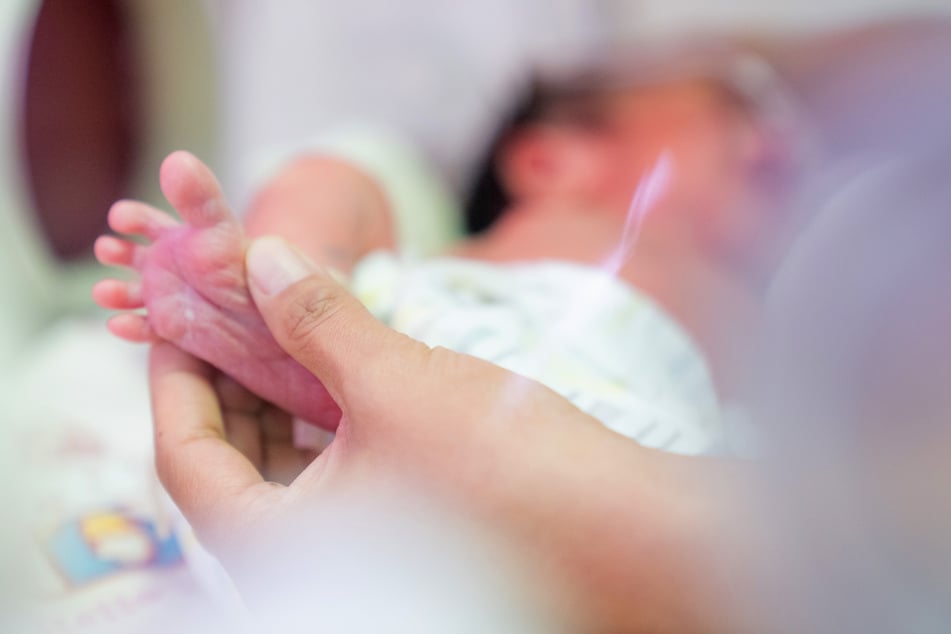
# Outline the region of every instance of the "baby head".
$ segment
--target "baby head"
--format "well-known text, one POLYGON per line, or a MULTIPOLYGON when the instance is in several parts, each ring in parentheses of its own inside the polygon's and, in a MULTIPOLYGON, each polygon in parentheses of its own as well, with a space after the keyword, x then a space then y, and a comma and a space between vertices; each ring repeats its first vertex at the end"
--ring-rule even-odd
MULTIPOLYGON (((779 83, 764 62, 724 44, 653 56, 618 56, 567 81, 548 82, 536 88, 528 106, 499 138, 491 167, 509 213, 526 208, 565 207, 587 214, 626 215, 638 184, 664 154, 670 159, 670 176, 657 205, 645 221, 642 234, 654 243, 687 246, 726 262, 747 266, 758 264, 778 233, 799 154, 786 131, 793 119, 779 83)), ((485 227, 487 217, 475 217, 474 229, 485 227)), ((483 181, 480 194, 486 195, 492 181, 483 181)))

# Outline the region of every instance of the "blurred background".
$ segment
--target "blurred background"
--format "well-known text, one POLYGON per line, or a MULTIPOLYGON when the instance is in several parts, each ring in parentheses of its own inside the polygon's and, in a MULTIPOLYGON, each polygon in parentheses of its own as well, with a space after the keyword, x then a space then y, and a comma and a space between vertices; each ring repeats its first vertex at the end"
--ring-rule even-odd
MULTIPOLYGON (((828 32, 895 17, 928 20, 951 11, 948 0, 705 1, 701 0, 354 0, 344 3, 331 0, 6 0, 0 4, 0 288, 0 392, 7 411, 0 418, 3 457, 5 501, 28 497, 39 510, 14 512, 0 551, 34 571, 40 596, 61 606, 51 631, 131 631, 129 623, 147 620, 181 593, 154 573, 181 575, 187 546, 174 541, 162 496, 151 475, 148 402, 144 384, 143 351, 111 341, 88 295, 92 282, 104 274, 91 258, 92 241, 104 230, 107 207, 119 197, 135 197, 164 206, 157 185, 158 163, 173 149, 188 149, 207 161, 218 174, 234 207, 240 212, 269 170, 299 149, 337 145, 403 165, 406 189, 423 180, 414 194, 440 200, 439 237, 419 228, 421 251, 433 250, 462 224, 458 211, 500 122, 530 77, 576 67, 620 45, 636 48, 720 33, 764 40, 828 32), (92 570, 69 536, 86 522, 125 538, 131 565, 92 570), (425 177, 406 166, 413 162, 428 165, 425 177), (34 543, 38 555, 11 544, 34 543)), ((847 128, 854 118, 838 113, 828 119, 847 128)), ((834 65, 835 60, 798 60, 803 64, 834 65)))

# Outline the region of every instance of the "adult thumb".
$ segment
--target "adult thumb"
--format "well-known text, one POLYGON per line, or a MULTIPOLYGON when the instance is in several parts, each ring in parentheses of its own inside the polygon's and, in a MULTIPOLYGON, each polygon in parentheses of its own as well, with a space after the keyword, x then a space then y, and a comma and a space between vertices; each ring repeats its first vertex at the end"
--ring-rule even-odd
POLYGON ((358 378, 368 375, 377 376, 381 365, 392 365, 394 372, 399 373, 400 362, 413 346, 422 346, 390 329, 377 320, 327 271, 316 265, 281 238, 268 236, 257 239, 250 246, 245 258, 251 294, 270 331, 280 346, 320 380, 337 403, 345 403, 348 389, 358 378))

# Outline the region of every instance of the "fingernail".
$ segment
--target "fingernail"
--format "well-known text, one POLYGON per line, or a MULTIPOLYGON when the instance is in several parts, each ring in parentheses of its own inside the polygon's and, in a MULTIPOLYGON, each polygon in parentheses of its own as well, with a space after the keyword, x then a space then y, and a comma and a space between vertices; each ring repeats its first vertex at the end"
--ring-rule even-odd
POLYGON ((277 237, 263 237, 252 242, 246 255, 246 264, 251 282, 260 291, 267 295, 276 295, 291 285, 301 280, 315 272, 315 267, 298 253, 282 239, 277 237))

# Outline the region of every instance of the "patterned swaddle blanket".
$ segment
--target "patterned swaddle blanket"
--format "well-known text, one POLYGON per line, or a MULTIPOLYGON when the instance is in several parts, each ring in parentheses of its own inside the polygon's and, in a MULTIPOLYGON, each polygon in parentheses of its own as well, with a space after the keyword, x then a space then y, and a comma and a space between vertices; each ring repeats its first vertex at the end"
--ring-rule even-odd
POLYGON ((454 258, 412 261, 379 251, 363 260, 353 274, 351 289, 379 320, 431 346, 441 346, 476 356, 543 383, 610 428, 647 446, 685 454, 705 453, 717 447, 722 438, 719 405, 705 361, 687 334, 648 297, 599 269, 563 262, 547 261, 500 265, 454 258))

